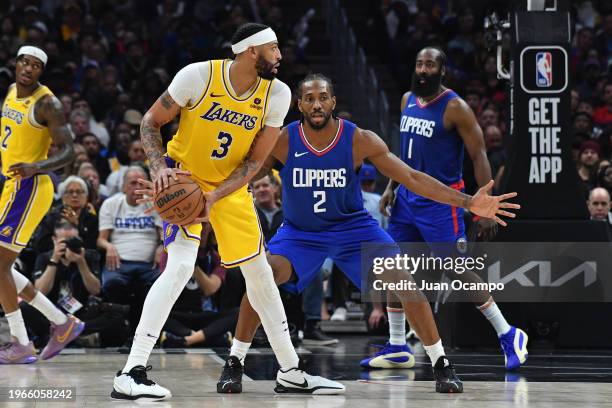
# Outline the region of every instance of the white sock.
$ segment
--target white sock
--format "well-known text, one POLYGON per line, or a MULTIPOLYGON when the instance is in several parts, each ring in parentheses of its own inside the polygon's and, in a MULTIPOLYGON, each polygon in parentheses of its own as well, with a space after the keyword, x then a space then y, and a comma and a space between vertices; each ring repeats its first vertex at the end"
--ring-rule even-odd
POLYGON ((29 340, 24 322, 20 308, 15 311, 10 313, 5 313, 9 326, 10 330, 10 334, 18 340, 20 344, 25 345, 29 345, 29 340))
POLYGON ((21 292, 27 285, 30 281, 22 274, 15 268, 15 262, 11 267, 11 272, 15 283, 17 294, 21 293, 21 292))
POLYGON ((239 359, 241 364, 244 365, 244 360, 246 356, 251 345, 251 343, 246 343, 238 340, 234 338, 232 344, 230 352, 230 356, 234 356, 239 359))
POLYGON ((272 269, 263 254, 240 266, 246 283, 247 295, 254 310, 258 313, 270 344, 281 368, 284 371, 298 366, 299 359, 291 341, 285 312, 278 289, 274 281, 272 269))
POLYGON ((445 352, 441 340, 438 341, 438 342, 432 345, 428 346, 425 345, 423 346, 425 350, 431 361, 432 366, 436 365, 435 364, 441 356, 445 356, 445 352))
POLYGON ((491 297, 486 303, 476 308, 484 315, 494 328, 497 333, 498 337, 508 332, 512 328, 507 322, 497 305, 491 297))
POLYGON ((193 274, 198 248, 198 242, 186 240, 178 233, 175 240, 167 249, 168 255, 166 269, 157 279, 149 291, 144 302, 142 314, 135 335, 130 354, 123 370, 124 374, 136 366, 146 366, 150 354, 173 306, 189 279, 193 274))
POLYGON ((401 346, 406 344, 405 324, 406 320, 403 309, 399 309, 387 307, 388 318, 389 324, 389 332, 390 334, 389 341, 391 345, 397 345, 401 346))
POLYGON ((65 324, 67 320, 67 316, 63 313, 41 292, 37 290, 37 293, 34 298, 28 303, 42 313, 48 320, 57 325, 65 324))

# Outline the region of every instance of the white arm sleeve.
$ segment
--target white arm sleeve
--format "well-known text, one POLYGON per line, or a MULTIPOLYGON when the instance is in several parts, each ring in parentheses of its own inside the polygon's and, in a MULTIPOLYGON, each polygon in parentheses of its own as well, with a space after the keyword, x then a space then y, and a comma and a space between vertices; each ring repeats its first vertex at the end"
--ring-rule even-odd
POLYGON ((168 92, 173 99, 179 106, 183 107, 191 105, 197 102, 202 93, 207 88, 210 77, 210 71, 211 61, 206 61, 190 64, 183 68, 177 73, 168 87, 168 92))
POLYGON ((285 118, 290 106, 292 95, 290 88, 286 84, 276 78, 271 85, 272 87, 270 97, 268 104, 269 105, 263 121, 264 125, 272 127, 282 127, 285 118))

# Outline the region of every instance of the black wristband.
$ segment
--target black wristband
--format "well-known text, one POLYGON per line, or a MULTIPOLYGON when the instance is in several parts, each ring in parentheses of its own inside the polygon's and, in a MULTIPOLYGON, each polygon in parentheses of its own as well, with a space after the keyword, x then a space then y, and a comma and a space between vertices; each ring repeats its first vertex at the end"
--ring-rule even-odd
POLYGON ((60 264, 51 260, 49 260, 47 264, 47 266, 51 266, 58 267, 59 265, 60 264))

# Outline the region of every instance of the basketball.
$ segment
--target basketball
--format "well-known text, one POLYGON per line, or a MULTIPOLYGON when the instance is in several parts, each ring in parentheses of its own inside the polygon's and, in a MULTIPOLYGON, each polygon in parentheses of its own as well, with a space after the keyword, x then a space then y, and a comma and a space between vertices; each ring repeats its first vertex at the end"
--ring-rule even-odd
POLYGON ((168 187, 157 194, 154 199, 154 205, 155 209, 163 220, 169 223, 177 225, 190 225, 204 210, 205 205, 202 190, 189 176, 178 174, 178 182, 170 178, 168 187))

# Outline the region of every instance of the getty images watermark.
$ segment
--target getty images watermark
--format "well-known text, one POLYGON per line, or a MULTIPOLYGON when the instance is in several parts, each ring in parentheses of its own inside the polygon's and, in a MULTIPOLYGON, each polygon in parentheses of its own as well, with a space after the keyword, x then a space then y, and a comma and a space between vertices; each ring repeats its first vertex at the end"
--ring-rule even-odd
MULTIPOLYGON (((392 257, 374 257, 372 271, 376 275, 381 275, 387 272, 393 272, 402 271, 410 274, 412 278, 417 272, 437 272, 441 271, 450 274, 462 275, 467 272, 480 272, 485 269, 487 255, 475 257, 443 257, 432 255, 428 256, 422 255, 415 257, 405 254, 397 254, 392 257)), ((505 285, 501 282, 479 282, 467 281, 457 278, 449 281, 435 282, 421 280, 417 283, 414 279, 403 279, 386 281, 381 277, 372 282, 373 289, 378 291, 387 290, 419 290, 423 291, 440 290, 445 291, 449 290, 476 291, 486 290, 491 292, 504 290, 505 285)))
POLYGON ((382 301, 386 292, 422 292, 430 300, 437 301, 441 296, 448 302, 479 302, 488 291, 498 302, 612 302, 612 242, 517 242, 469 243, 464 241, 453 243, 433 243, 363 244, 361 254, 361 275, 362 301, 382 301))

